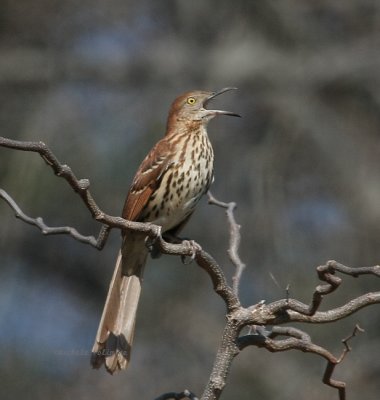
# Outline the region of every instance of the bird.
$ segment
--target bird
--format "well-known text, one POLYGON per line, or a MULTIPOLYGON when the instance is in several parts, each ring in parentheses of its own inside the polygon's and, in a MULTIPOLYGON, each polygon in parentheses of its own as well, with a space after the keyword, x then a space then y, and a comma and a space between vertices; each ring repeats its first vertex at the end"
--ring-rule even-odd
MULTIPOLYGON (((186 92, 175 99, 170 108, 164 137, 156 143, 140 165, 129 189, 121 215, 126 220, 152 223, 160 226, 164 238, 174 240, 193 213, 199 200, 208 190, 213 180, 213 171, 214 153, 207 131, 208 122, 218 115, 241 116, 235 112, 207 109, 209 102, 217 96, 236 88, 228 87, 215 92, 197 90, 186 92)), ((96 370, 104 364, 107 371, 112 374, 118 371, 126 369, 130 360, 135 324, 143 277, 144 268, 149 252, 145 234, 137 231, 125 230, 122 235, 122 244, 120 249, 91 355, 91 364, 96 370)))

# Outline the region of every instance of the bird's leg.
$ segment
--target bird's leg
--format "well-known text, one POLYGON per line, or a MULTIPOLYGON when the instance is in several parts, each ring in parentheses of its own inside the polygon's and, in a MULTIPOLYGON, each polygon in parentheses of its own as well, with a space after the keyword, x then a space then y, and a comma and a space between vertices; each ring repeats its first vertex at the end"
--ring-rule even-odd
POLYGON ((162 253, 160 251, 158 241, 158 237, 151 237, 147 236, 145 240, 145 244, 148 249, 151 256, 151 257, 155 259, 160 257, 162 253))
MULTIPOLYGON (((150 237, 148 236, 145 240, 146 247, 147 247, 153 259, 159 258, 162 254, 159 248, 157 237, 150 237)), ((162 235, 162 237, 166 242, 174 244, 180 244, 184 241, 183 240, 175 235, 171 232, 167 232, 162 235)))
MULTIPOLYGON (((191 212, 187 217, 176 226, 167 231, 163 233, 162 237, 166 242, 174 244, 183 244, 188 246, 191 248, 191 252, 190 261, 186 263, 186 256, 181 256, 183 263, 188 264, 194 260, 197 251, 201 250, 201 247, 193 240, 187 238, 183 238, 179 237, 179 233, 184 227, 190 218, 192 214, 191 212)), ((154 240, 148 240, 147 244, 152 258, 158 258, 162 255, 160 251, 154 240)))
MULTIPOLYGON (((201 246, 198 243, 191 239, 178 237, 172 230, 163 234, 163 238, 166 242, 174 244, 182 244, 188 246, 192 254, 189 256, 189 260, 187 260, 186 256, 181 256, 182 262, 185 264, 190 264, 195 258, 196 252, 202 250, 201 246)), ((146 241, 146 245, 149 250, 151 257, 155 259, 160 257, 162 253, 161 253, 156 239, 147 237, 146 241)))
POLYGON ((174 231, 169 231, 163 235, 164 240, 168 241, 170 243, 176 244, 180 244, 188 246, 190 251, 191 251, 191 255, 189 256, 189 260, 187 260, 187 256, 182 255, 181 258, 183 263, 185 264, 189 264, 195 259, 197 251, 203 250, 202 249, 202 247, 196 242, 195 241, 188 238, 182 238, 177 236, 174 231))

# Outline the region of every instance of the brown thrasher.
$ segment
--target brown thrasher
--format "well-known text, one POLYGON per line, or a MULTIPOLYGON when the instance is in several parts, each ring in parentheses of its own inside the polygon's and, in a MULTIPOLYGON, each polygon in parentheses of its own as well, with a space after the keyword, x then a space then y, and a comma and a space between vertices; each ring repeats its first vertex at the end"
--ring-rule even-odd
MULTIPOLYGON (((152 149, 139 167, 129 191, 121 216, 130 221, 150 222, 161 226, 164 234, 173 238, 185 224, 193 212, 201 196, 206 193, 213 179, 213 150, 206 131, 207 123, 218 114, 240 116, 232 112, 206 109, 207 103, 216 96, 236 88, 224 88, 218 92, 192 91, 179 96, 170 107, 165 136, 152 149)), ((149 251, 146 243, 146 234, 127 230, 123 235, 123 242, 117 260, 92 353, 91 363, 94 368, 99 368, 103 363, 110 374, 127 367, 130 358, 137 308, 140 295, 144 268, 149 251)))

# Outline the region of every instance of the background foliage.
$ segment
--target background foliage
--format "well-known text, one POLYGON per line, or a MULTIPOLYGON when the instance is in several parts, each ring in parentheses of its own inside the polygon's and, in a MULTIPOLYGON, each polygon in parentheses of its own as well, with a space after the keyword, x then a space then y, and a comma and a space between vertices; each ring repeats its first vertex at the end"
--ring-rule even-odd
MULTIPOLYGON (((327 1, 189 1, 106 0, 91 1, 3 0, 0 5, 0 135, 22 140, 43 140, 81 177, 90 178, 94 195, 105 212, 118 216, 133 175, 143 156, 164 133, 167 109, 175 96, 189 89, 216 90, 226 86, 238 86, 240 91, 223 96, 214 103, 244 115, 242 121, 224 118, 211 122, 209 130, 216 154, 216 180, 212 191, 221 200, 238 202, 237 218, 243 225, 242 257, 248 265, 242 284, 242 296, 245 304, 284 297, 287 284, 291 285, 291 296, 307 301, 316 282, 314 267, 332 258, 351 266, 378 264, 380 252, 380 116, 380 3, 373 0, 327 1)), ((0 203, 0 323, 2 327, 0 368, 1 398, 12 399, 27 395, 28 399, 150 399, 165 391, 188 388, 200 394, 212 364, 224 321, 222 303, 211 291, 207 276, 195 266, 183 266, 178 259, 166 257, 148 264, 131 366, 127 373, 112 376, 89 368, 89 356, 120 240, 116 232, 102 253, 64 237, 43 237, 33 228, 16 221, 6 203, 0 203)), ((336 398, 336 392, 319 383, 325 363, 315 357, 293 353, 271 355, 256 349, 248 349, 235 362, 224 398, 248 399, 336 398)), ((49 225, 73 225, 84 233, 93 234, 98 228, 64 181, 58 181, 37 155, 0 149, 0 186, 7 190, 30 216, 42 215, 49 225)), ((309 327, 315 341, 340 353, 340 343, 357 321, 368 332, 354 343, 354 350, 339 369, 339 377, 349 382, 350 398, 377 399, 380 388, 379 330, 380 316, 375 307, 334 326, 309 327)), ((203 201, 184 233, 199 242, 232 274, 226 253, 227 231, 223 213, 203 201)), ((368 290, 378 290, 378 282, 366 278, 347 283, 325 306, 330 306, 368 290)))

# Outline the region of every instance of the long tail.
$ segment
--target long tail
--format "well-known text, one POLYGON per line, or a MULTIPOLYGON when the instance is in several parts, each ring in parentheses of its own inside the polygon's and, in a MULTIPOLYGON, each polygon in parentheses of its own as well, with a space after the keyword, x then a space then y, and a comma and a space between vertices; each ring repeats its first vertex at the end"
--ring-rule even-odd
POLYGON ((91 361, 93 368, 100 368, 104 362, 107 371, 112 374, 117 371, 127 368, 130 358, 138 304, 140 295, 144 269, 148 252, 145 243, 145 237, 140 234, 132 232, 125 235, 122 247, 118 255, 113 275, 92 352, 91 361))

